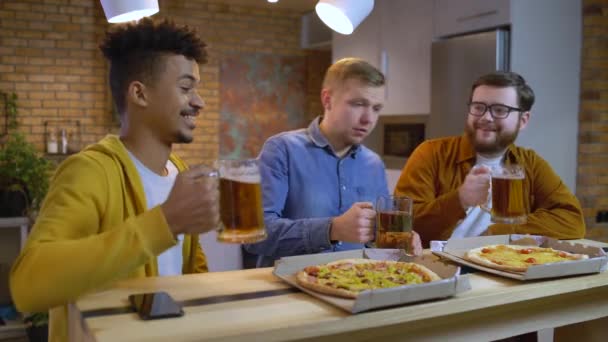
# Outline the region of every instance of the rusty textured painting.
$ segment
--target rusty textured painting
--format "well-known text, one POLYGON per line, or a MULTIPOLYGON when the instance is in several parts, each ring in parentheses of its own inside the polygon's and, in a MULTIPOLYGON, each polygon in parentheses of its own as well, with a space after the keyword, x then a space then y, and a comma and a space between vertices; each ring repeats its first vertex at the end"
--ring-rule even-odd
POLYGON ((220 75, 220 158, 246 158, 257 157, 266 139, 277 133, 306 126, 306 62, 304 57, 296 56, 281 56, 257 53, 241 53, 227 55, 221 62, 220 75))

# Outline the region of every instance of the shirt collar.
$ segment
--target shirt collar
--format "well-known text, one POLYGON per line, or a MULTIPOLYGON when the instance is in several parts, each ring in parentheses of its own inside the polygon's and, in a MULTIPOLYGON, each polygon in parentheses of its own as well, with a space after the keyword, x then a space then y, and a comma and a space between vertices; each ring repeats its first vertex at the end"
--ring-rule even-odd
MULTIPOLYGON (((458 163, 460 163, 476 159, 476 151, 465 132, 460 140, 458 163)), ((512 144, 507 147, 507 151, 505 153, 504 159, 506 163, 518 163, 518 157, 516 149, 514 144, 512 144)))
POLYGON ((325 137, 322 133, 319 125, 322 117, 318 116, 309 125, 307 130, 310 137, 314 144, 321 148, 323 148, 330 145, 329 144, 329 143, 325 137))
MULTIPOLYGON (((327 139, 323 134, 320 129, 320 123, 322 119, 322 116, 318 116, 311 122, 307 129, 307 131, 312 141, 317 147, 325 149, 335 155, 335 153, 332 148, 327 139)), ((361 148, 361 144, 356 144, 358 145, 353 145, 347 155, 351 157, 351 158, 355 158, 357 153, 361 148)))
POLYGON ((460 145, 458 150, 459 154, 457 162, 460 163, 474 159, 476 156, 476 152, 467 135, 465 134, 464 133, 460 140, 459 145, 460 145))

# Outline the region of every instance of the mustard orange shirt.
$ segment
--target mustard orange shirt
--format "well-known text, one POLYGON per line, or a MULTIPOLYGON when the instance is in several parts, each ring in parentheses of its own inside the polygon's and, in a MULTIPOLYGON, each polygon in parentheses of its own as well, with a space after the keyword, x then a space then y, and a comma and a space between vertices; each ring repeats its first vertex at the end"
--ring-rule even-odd
MULTIPOLYGON (((411 197, 414 202, 414 218, 413 227, 420 235, 425 246, 432 240, 444 240, 449 238, 458 222, 465 217, 465 212, 460 203, 458 189, 475 163, 476 152, 467 137, 463 136, 428 140, 417 147, 406 163, 395 189, 395 194, 411 197)), ((511 145, 505 155, 505 164, 517 163, 524 167, 526 175, 524 182, 524 202, 529 214, 526 224, 493 224, 488 227, 488 233, 493 235, 504 234, 537 234, 562 239, 570 239, 583 238, 585 234, 585 224, 580 203, 546 161, 533 150, 511 145)))

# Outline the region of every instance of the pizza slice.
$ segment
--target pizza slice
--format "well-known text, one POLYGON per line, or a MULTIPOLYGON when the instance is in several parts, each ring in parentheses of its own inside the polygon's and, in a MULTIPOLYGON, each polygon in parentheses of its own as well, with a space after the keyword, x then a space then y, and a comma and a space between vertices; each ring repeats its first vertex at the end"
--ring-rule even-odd
POLYGON ((320 293, 347 298, 356 298, 360 292, 367 290, 388 288, 400 286, 425 283, 442 279, 430 269, 416 263, 362 259, 344 259, 325 264, 306 267, 296 274, 297 283, 304 287, 320 293))
POLYGON ((588 259, 588 255, 582 254, 575 254, 550 248, 546 248, 533 246, 509 245, 500 244, 498 245, 490 245, 477 248, 468 251, 465 255, 465 259, 480 265, 495 269, 516 272, 525 272, 529 266, 575 260, 588 259))

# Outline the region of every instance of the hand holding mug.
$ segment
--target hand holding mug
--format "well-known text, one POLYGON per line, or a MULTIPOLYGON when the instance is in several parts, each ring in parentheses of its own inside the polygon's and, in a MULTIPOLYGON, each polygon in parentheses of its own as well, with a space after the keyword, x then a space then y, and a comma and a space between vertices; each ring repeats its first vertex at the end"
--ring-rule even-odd
POLYGON ((373 207, 373 204, 369 202, 357 202, 352 205, 350 209, 340 216, 333 218, 332 223, 330 237, 331 240, 336 240, 357 243, 365 243, 371 241, 374 235, 374 224, 376 213, 373 207))
POLYGON ((491 169, 484 165, 483 165, 473 167, 458 190, 459 199, 462 207, 466 210, 467 208, 487 204, 491 178, 491 169))
POLYGON ((173 187, 167 199, 161 206, 163 212, 172 232, 176 235, 183 233, 204 233, 216 229, 219 223, 219 204, 218 175, 215 170, 203 165, 199 165, 178 174, 173 187))

